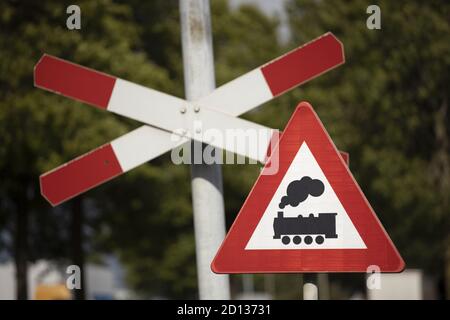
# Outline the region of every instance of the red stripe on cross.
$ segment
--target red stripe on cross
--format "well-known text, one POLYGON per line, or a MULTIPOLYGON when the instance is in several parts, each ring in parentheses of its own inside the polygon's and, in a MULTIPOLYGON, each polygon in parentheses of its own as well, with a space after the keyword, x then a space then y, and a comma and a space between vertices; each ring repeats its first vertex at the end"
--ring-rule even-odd
POLYGON ((122 173, 122 170, 117 158, 110 144, 106 144, 59 167, 40 176, 41 194, 54 206, 102 183, 122 173))
POLYGON ((345 62, 343 47, 342 43, 331 33, 327 33, 326 35, 286 54, 262 67, 261 70, 271 91, 273 96, 277 96, 288 90, 324 73, 329 70, 336 67, 345 62))
POLYGON ((37 64, 34 70, 34 78, 35 86, 84 102, 99 108, 106 109, 108 105, 114 86, 116 78, 111 76, 79 65, 48 55, 44 55, 37 64))

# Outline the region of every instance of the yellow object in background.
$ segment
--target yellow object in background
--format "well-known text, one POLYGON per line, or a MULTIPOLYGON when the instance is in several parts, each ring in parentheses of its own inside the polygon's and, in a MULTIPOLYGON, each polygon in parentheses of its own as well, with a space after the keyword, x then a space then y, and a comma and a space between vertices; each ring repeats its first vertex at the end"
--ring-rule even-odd
POLYGON ((42 284, 37 286, 35 292, 34 299, 37 300, 70 300, 71 298, 71 294, 70 292, 64 284, 46 285, 42 284))

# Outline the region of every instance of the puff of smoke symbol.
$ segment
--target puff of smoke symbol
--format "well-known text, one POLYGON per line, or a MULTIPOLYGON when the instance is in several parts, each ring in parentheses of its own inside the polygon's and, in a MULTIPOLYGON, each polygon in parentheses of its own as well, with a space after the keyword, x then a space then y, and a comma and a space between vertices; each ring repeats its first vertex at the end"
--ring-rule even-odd
POLYGON ((308 176, 304 176, 299 180, 295 180, 289 183, 287 190, 286 195, 282 197, 278 208, 282 209, 289 205, 295 207, 307 199, 309 195, 312 196, 317 197, 323 194, 324 190, 324 185, 321 180, 317 179, 313 179, 308 176))

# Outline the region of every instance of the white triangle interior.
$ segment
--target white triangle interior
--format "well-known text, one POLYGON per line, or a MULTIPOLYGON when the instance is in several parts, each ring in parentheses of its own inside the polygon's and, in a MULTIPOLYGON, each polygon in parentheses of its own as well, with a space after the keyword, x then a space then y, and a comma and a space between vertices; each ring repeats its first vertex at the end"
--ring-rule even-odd
POLYGON ((306 142, 303 142, 264 213, 246 246, 245 250, 284 249, 365 249, 366 246, 341 203, 309 148, 306 142), (305 243, 305 239, 309 233, 304 233, 297 235, 302 239, 298 245, 293 242, 295 234, 284 235, 290 237, 290 243, 284 244, 281 238, 274 239, 274 220, 277 216, 279 212, 283 212, 283 223, 293 223, 300 226, 305 223, 314 223, 320 220, 319 213, 334 213, 337 215, 327 216, 335 221, 335 232, 338 238, 328 237, 324 234, 314 233, 309 236, 314 240, 309 244, 305 243), (303 177, 309 177, 313 179, 318 179, 324 184, 324 192, 319 196, 315 197, 310 195, 302 202, 295 207, 288 205, 281 209, 279 207, 281 198, 286 195, 287 188, 290 183, 295 180, 299 180, 303 177), (322 237, 324 241, 320 245, 315 241, 318 236, 322 237), (314 215, 314 222, 309 218, 311 213, 314 215), (285 220, 285 218, 298 218, 295 219, 285 220))

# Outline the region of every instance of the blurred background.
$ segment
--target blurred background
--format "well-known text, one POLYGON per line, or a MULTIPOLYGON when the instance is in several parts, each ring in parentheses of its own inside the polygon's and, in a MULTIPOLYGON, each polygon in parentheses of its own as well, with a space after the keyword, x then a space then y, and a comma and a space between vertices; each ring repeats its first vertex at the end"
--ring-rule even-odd
MULTIPOLYGON (((140 124, 33 87, 33 67, 44 52, 184 98, 178 0, 139 1, 135 0, 20 1, 4 0, 0 3, 0 299, 165 299, 198 297, 189 166, 171 164, 170 155, 165 155, 60 206, 52 208, 39 193, 39 175, 136 127, 140 124), (83 266, 83 289, 69 292, 65 286, 66 267, 72 264, 83 266), (81 7, 81 30, 68 30, 66 7, 75 3, 81 7)), ((331 274, 318 276, 319 298, 324 299, 372 299, 381 298, 449 299, 450 295, 450 24, 450 3, 446 1, 363 1, 286 0, 282 1, 211 0, 216 79, 218 86, 328 31, 332 32, 345 44, 346 64, 243 116, 247 119, 282 130, 298 102, 304 100, 312 103, 338 148, 350 152, 350 169, 405 260, 408 270, 399 276, 385 275, 386 294, 367 290, 365 274, 331 274), (381 30, 366 29, 367 7, 376 3, 381 9, 381 30)), ((300 299, 303 275, 231 275, 232 298, 254 297, 274 299, 300 299)), ((231 225, 259 173, 258 165, 223 165, 226 223, 231 225)))

